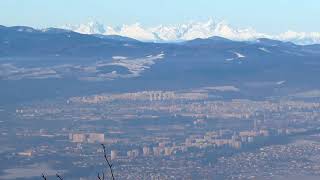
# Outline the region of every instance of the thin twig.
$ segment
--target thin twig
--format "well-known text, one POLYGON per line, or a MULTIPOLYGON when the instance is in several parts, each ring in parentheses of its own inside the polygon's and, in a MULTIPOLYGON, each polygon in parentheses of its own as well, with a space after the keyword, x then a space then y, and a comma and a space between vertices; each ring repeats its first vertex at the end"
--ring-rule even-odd
POLYGON ((43 172, 41 178, 42 176, 43 180, 47 180, 46 176, 44 174, 43 172))
POLYGON ((98 172, 97 178, 100 180, 105 180, 101 178, 99 173, 98 172))
POLYGON ((97 176, 99 180, 105 180, 105 175, 103 171, 102 176, 102 178, 98 172, 98 175, 97 176))
POLYGON ((63 178, 58 174, 56 174, 57 178, 60 178, 58 179, 63 180, 63 178))
POLYGON ((113 172, 112 165, 108 159, 105 146, 104 144, 101 144, 103 148, 104 153, 104 157, 109 167, 112 178, 112 180, 115 180, 113 172))

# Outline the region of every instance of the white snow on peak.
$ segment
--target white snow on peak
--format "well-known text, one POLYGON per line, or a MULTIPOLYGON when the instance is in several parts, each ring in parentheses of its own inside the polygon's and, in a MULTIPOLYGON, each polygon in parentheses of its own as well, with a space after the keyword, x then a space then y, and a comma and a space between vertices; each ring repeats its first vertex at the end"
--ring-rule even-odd
POLYGON ((300 44, 315 44, 320 43, 320 32, 308 32, 310 33, 304 32, 297 32, 289 30, 290 31, 288 31, 284 33, 278 34, 280 35, 275 36, 275 40, 276 39, 283 41, 287 41, 294 42, 300 44))
POLYGON ((107 31, 106 30, 104 25, 97 22, 89 22, 85 24, 74 25, 68 24, 64 26, 61 27, 64 29, 66 29, 81 33, 86 34, 103 34, 107 31))
POLYGON ((157 40, 157 39, 152 32, 148 31, 148 30, 143 28, 139 23, 136 23, 132 25, 124 25, 120 28, 117 28, 115 29, 111 27, 106 28, 109 30, 104 34, 107 35, 118 35, 132 38, 144 41, 153 41, 157 40))
POLYGON ((152 27, 143 27, 140 23, 136 23, 129 25, 124 24, 124 25, 118 27, 114 27, 95 22, 90 22, 85 24, 75 25, 71 25, 69 24, 62 27, 62 28, 85 34, 119 35, 132 38, 143 41, 164 42, 182 41, 195 39, 198 38, 208 38, 214 36, 218 36, 233 40, 241 41, 254 40, 261 38, 266 38, 284 41, 290 41, 299 44, 311 44, 320 43, 320 32, 302 32, 288 31, 280 34, 272 35, 258 32, 252 28, 234 28, 224 21, 220 22, 215 22, 212 18, 207 21, 199 22, 190 22, 182 24, 172 25, 160 25, 152 27))

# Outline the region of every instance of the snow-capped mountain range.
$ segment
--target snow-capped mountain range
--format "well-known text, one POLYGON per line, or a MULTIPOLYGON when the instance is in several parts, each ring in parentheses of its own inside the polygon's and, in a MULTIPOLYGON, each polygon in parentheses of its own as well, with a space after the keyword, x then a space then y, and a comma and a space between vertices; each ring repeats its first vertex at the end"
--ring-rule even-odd
POLYGON ((237 41, 249 41, 261 38, 266 38, 284 41, 289 41, 298 44, 320 44, 320 32, 301 32, 289 31, 279 34, 274 35, 258 32, 252 28, 240 29, 235 28, 223 21, 221 22, 216 22, 211 19, 204 22, 191 22, 183 24, 173 25, 161 25, 153 27, 145 27, 138 23, 116 27, 106 25, 96 22, 90 22, 85 24, 73 25, 70 24, 62 26, 61 28, 85 34, 119 35, 136 39, 141 41, 164 42, 174 42, 190 40, 198 38, 208 38, 214 36, 218 36, 237 41))

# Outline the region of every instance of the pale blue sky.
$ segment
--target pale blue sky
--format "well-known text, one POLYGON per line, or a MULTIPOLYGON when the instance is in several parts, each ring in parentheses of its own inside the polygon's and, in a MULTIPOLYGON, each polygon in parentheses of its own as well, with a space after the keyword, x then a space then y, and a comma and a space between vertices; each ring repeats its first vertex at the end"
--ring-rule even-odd
POLYGON ((148 26, 163 24, 171 24, 182 23, 190 21, 206 20, 211 17, 217 20, 224 20, 233 26, 240 28, 252 27, 260 32, 277 33, 289 30, 302 31, 310 32, 311 31, 320 31, 320 25, 319 21, 320 13, 320 0, 0 0, 0 24, 8 26, 19 25, 26 25, 36 27, 60 26, 68 23, 73 24, 84 23, 93 20, 106 24, 116 26, 114 25, 129 24, 139 22, 143 25, 148 26))

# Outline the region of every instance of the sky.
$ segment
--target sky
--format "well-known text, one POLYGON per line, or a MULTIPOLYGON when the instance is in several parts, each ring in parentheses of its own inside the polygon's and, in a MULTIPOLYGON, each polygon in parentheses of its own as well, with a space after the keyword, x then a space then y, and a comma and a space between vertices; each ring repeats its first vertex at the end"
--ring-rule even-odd
POLYGON ((238 28, 246 28, 251 27, 261 32, 272 33, 279 33, 289 30, 309 32, 320 32, 320 25, 319 21, 320 13, 320 0, 0 0, 0 24, 7 26, 22 25, 30 26, 38 28, 51 27, 58 27, 67 24, 76 24, 85 23, 89 21, 97 21, 104 24, 115 26, 126 24, 132 24, 138 22, 145 26, 152 26, 162 24, 167 25, 183 23, 193 21, 203 21, 212 18, 217 21, 224 21, 238 28))

